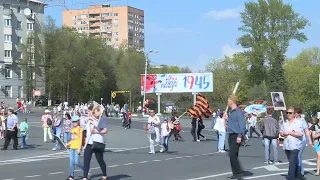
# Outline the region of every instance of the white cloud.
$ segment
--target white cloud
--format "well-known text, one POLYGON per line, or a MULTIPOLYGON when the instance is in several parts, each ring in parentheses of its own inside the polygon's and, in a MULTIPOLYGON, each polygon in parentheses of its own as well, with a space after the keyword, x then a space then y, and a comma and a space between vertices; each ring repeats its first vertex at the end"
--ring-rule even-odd
POLYGON ((225 44, 222 48, 222 54, 223 56, 227 56, 231 57, 232 55, 236 53, 243 52, 244 50, 243 48, 239 48, 235 47, 236 48, 231 47, 228 43, 226 46, 225 44))
POLYGON ((225 20, 238 18, 240 15, 241 8, 232 8, 230 9, 220 10, 212 10, 204 14, 203 18, 206 19, 211 19, 219 21, 220 20, 225 20))
POLYGON ((182 34, 191 33, 192 31, 188 29, 184 28, 174 27, 162 27, 156 24, 151 24, 145 28, 149 28, 148 29, 147 31, 153 34, 162 35, 178 34, 182 34))
POLYGON ((212 59, 209 55, 205 53, 201 53, 194 64, 191 66, 189 66, 193 72, 195 72, 204 71, 206 67, 206 66, 212 59))

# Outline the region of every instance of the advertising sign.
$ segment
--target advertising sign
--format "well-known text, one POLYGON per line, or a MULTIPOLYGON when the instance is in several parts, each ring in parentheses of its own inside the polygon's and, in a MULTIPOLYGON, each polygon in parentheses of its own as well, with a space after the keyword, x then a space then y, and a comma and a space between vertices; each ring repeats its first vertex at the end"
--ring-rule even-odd
POLYGON ((41 90, 33 90, 33 96, 41 96, 41 90))
MULTIPOLYGON (((213 92, 213 74, 211 73, 178 73, 176 74, 148 74, 146 80, 146 93, 178 93, 191 92, 189 93, 198 92, 213 92)), ((144 89, 144 79, 145 77, 143 73, 141 76, 141 93, 143 93, 144 89)))

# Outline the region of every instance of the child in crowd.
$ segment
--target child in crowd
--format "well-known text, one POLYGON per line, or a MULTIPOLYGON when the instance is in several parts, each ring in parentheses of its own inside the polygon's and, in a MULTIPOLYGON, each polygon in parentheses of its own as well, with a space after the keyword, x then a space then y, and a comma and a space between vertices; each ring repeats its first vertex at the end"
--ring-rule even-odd
POLYGON ((27 148, 28 145, 26 143, 26 137, 28 133, 28 127, 29 129, 27 122, 27 120, 26 117, 22 123, 20 123, 19 127, 20 133, 22 140, 22 146, 20 147, 24 148, 27 148))
POLYGON ((160 151, 161 152, 167 152, 168 150, 168 142, 169 136, 171 129, 169 128, 168 119, 169 118, 165 118, 163 123, 161 125, 161 137, 163 144, 162 142, 162 147, 160 151))
POLYGON ((83 172, 83 165, 81 165, 79 158, 81 152, 83 135, 83 131, 80 125, 80 117, 76 115, 75 115, 72 117, 73 127, 71 130, 71 141, 65 146, 69 146, 70 147, 69 151, 70 159, 70 176, 66 179, 69 180, 73 180, 74 178, 74 173, 75 165, 77 165, 83 172))
POLYGON ((127 113, 127 117, 128 121, 127 128, 130 129, 131 127, 131 113, 129 110, 127 113))

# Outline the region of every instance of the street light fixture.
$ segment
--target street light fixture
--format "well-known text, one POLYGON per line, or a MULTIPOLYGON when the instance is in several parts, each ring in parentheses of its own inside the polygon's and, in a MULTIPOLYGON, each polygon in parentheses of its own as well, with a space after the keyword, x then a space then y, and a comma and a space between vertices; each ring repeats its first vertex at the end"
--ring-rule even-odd
MULTIPOLYGON (((156 50, 151 50, 147 53, 146 53, 143 51, 138 50, 136 51, 141 52, 145 54, 145 65, 144 80, 144 84, 143 99, 143 108, 145 107, 146 93, 146 87, 147 75, 148 59, 148 55, 153 53, 157 53, 160 51, 156 50)), ((142 112, 143 116, 145 115, 144 112, 144 111, 142 112)))

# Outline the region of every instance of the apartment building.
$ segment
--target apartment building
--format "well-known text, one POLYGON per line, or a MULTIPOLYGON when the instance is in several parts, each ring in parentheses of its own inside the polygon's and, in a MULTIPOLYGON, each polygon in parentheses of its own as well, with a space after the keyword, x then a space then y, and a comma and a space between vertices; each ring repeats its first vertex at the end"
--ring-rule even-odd
MULTIPOLYGON (((26 98, 26 91, 24 90, 25 80, 26 79, 23 72, 27 65, 23 65, 20 61, 24 58, 25 50, 21 48, 21 44, 28 44, 32 50, 30 58, 34 57, 34 43, 37 37, 29 38, 34 34, 41 33, 41 27, 44 22, 44 4, 38 0, 2 0, 0 3, 0 18, 2 22, 0 24, 0 101, 4 101, 7 105, 14 105, 17 97, 26 98)), ((34 83, 33 88, 44 92, 44 79, 43 72, 35 67, 30 67, 28 68, 38 69, 36 70, 31 70, 33 83, 34 83)))
POLYGON ((117 48, 122 45, 124 45, 129 48, 132 48, 142 50, 144 49, 144 11, 128 6, 119 6, 113 7, 109 5, 94 5, 86 9, 71 10, 67 10, 63 11, 63 25, 69 27, 75 28, 79 32, 89 36, 101 37, 106 44, 117 48))

